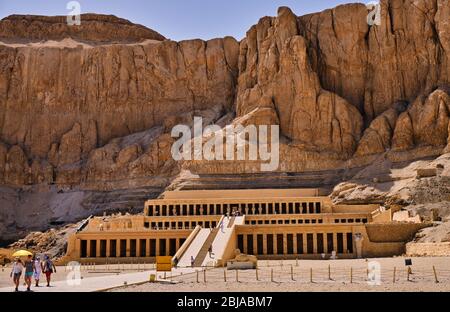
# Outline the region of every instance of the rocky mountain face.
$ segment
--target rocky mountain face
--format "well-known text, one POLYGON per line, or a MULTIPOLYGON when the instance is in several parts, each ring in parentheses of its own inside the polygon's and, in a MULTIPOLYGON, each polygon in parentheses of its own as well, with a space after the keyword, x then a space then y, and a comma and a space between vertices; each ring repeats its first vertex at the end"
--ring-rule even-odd
MULTIPOLYGON (((0 45, 1 78, 0 119, 1 138, 0 153, 0 182, 16 186, 44 183, 56 183, 62 185, 73 185, 117 178, 129 178, 158 173, 168 159, 171 139, 163 134, 177 123, 182 122, 194 114, 214 119, 232 108, 237 70, 238 42, 231 38, 217 39, 206 42, 199 40, 184 41, 179 43, 167 40, 161 41, 161 36, 118 19, 100 16, 93 19, 88 19, 84 30, 74 31, 76 39, 88 38, 100 22, 102 26, 96 34, 98 40, 95 44, 61 41, 57 43, 22 44, 6 43, 0 45), (136 38, 140 40, 124 44, 100 43, 106 37, 113 32, 111 41, 136 38)), ((32 17, 24 17, 25 22, 11 31, 19 37, 23 28, 24 34, 35 31, 35 37, 45 36, 40 31, 43 20, 57 28, 61 22, 59 18, 37 18, 34 23, 32 17)), ((19 17, 2 20, 0 29, 5 29, 19 17)), ((54 36, 71 34, 62 30, 54 36)))
MULTIPOLYGON (((0 233, 27 231, 31 225, 16 222, 17 213, 24 213, 33 197, 52 198, 59 204, 42 204, 36 213, 40 230, 49 216, 59 222, 72 222, 102 209, 97 202, 86 200, 87 195, 98 198, 119 190, 164 189, 182 171, 197 175, 236 175, 238 181, 243 175, 260 174, 260 164, 249 161, 198 161, 174 162, 169 151, 174 140, 169 134, 175 124, 192 124, 194 116, 202 116, 205 124, 279 124, 281 133, 279 173, 298 174, 298 185, 304 186, 301 174, 307 172, 343 172, 336 180, 351 179, 356 172, 370 165, 382 155, 391 162, 407 162, 424 157, 436 157, 450 150, 450 3, 446 0, 381 0, 381 24, 371 26, 367 23, 368 9, 362 4, 344 5, 318 13, 298 17, 289 8, 281 7, 276 17, 263 17, 240 42, 230 37, 206 41, 196 40, 174 42, 149 29, 112 16, 81 15, 81 26, 66 26, 64 17, 13 16, 0 20, 0 182, 8 191, 0 192, 0 233), (73 192, 77 192, 76 200, 60 200, 73 197, 73 192)), ((118 202, 128 201, 118 195, 118 202)))
POLYGON ((2 41, 19 42, 39 41, 44 40, 61 40, 66 38, 70 38, 81 41, 87 41, 95 43, 102 42, 137 42, 149 39, 160 41, 165 40, 165 37, 153 30, 147 28, 143 26, 134 24, 124 19, 118 18, 112 15, 81 14, 80 18, 83 22, 79 25, 68 25, 66 16, 58 16, 50 17, 46 16, 18 15, 11 15, 1 20, 0 25, 0 37, 2 41))

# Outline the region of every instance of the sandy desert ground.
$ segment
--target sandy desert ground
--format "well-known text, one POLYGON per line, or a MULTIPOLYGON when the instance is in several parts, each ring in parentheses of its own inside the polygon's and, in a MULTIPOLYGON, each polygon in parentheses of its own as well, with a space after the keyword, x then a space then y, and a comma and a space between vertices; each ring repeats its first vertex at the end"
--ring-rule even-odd
MULTIPOLYGON (((258 262, 258 277, 255 270, 229 271, 220 268, 208 269, 205 272, 199 268, 198 273, 190 273, 176 276, 166 273, 167 280, 173 283, 146 283, 138 285, 130 285, 109 290, 113 292, 260 292, 325 292, 329 291, 338 292, 342 291, 355 292, 359 291, 370 292, 426 292, 430 291, 445 292, 450 292, 450 257, 430 257, 412 258, 411 274, 408 282, 407 269, 404 256, 393 258, 338 260, 300 260, 268 261, 264 260, 258 262), (380 276, 380 283, 371 283, 369 278, 380 276), (435 277, 433 266, 437 272, 435 277), (394 281, 394 267, 395 269, 395 284, 394 281)), ((128 264, 122 265, 82 267, 81 274, 82 278, 99 277, 104 277, 106 286, 108 276, 138 272, 149 272, 154 266, 147 263, 146 267, 128 264)), ((13 285, 9 277, 10 266, 0 269, 0 287, 9 287, 13 285)), ((65 280, 69 271, 64 267, 57 267, 57 273, 53 275, 53 281, 60 281, 65 280)), ((160 273, 158 277, 162 278, 164 274, 160 273)))
MULTIPOLYGON (((224 269, 214 269, 198 272, 198 283, 196 273, 172 278, 176 284, 147 283, 142 285, 122 287, 110 291, 123 292, 152 292, 156 291, 179 292, 247 292, 251 291, 260 292, 304 292, 347 291, 352 292, 357 291, 378 292, 382 291, 397 292, 425 292, 432 291, 445 292, 450 291, 450 258, 446 257, 424 258, 412 258, 410 281, 407 280, 407 268, 403 257, 392 258, 347 260, 332 260, 314 261, 310 260, 284 261, 282 266, 280 261, 259 261, 258 278, 257 282, 255 270, 239 271, 236 282, 236 271, 226 271, 227 282, 224 282, 224 269), (367 272, 369 262, 376 262, 380 264, 381 280, 379 285, 368 284, 367 272), (438 282, 437 284, 432 266, 435 266, 438 282), (311 268, 313 272, 312 283, 311 282, 311 268), (394 284, 394 266, 396 273, 394 284), (330 280, 328 274, 330 265, 330 280), (271 276, 273 270, 273 282, 271 276)), ((369 270, 369 275, 375 271, 369 270)))

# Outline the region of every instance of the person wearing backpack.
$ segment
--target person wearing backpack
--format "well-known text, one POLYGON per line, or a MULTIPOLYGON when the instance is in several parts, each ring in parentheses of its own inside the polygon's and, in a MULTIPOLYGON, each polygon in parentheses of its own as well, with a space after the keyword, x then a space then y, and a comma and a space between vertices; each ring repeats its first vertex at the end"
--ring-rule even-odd
POLYGON ((48 255, 45 255, 45 260, 42 264, 42 270, 44 273, 46 277, 47 283, 47 287, 50 287, 51 278, 51 274, 54 273, 56 273, 56 268, 52 261, 51 260, 48 255))

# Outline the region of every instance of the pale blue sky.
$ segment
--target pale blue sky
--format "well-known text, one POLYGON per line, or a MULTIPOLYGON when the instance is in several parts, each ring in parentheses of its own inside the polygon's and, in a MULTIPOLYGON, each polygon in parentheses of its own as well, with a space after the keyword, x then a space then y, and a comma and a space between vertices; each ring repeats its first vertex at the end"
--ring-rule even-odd
MULTIPOLYGON (((229 35, 241 40, 245 35, 246 31, 262 17, 267 15, 275 17, 278 6, 288 6, 298 15, 320 11, 343 3, 360 2, 356 0, 225 0, 221 1, 217 0, 77 0, 81 5, 81 13, 95 13, 112 14, 146 26, 155 30, 170 39, 179 40, 196 38, 209 39, 229 35)), ((66 8, 67 0, 0 0, 0 18, 13 14, 58 15, 65 15, 69 12, 66 8)))

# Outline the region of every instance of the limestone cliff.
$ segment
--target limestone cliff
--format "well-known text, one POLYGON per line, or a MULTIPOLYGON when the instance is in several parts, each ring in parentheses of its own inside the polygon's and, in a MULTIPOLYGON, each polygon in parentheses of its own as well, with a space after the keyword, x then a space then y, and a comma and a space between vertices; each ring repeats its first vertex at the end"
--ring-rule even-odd
MULTIPOLYGON (((281 176, 298 177, 299 185, 307 187, 302 175, 314 171, 314 177, 333 175, 326 184, 343 181, 382 155, 392 162, 408 162, 426 156, 436 157, 450 150, 450 3, 446 0, 381 0, 381 24, 371 26, 367 23, 368 9, 362 4, 348 4, 321 12, 298 17, 289 8, 281 7, 276 17, 264 17, 249 30, 241 43, 230 37, 208 40, 171 41, 154 31, 116 17, 91 14, 83 15, 81 26, 66 26, 65 17, 11 16, 0 21, 0 184, 16 189, 0 198, 0 232, 28 228, 24 221, 18 225, 9 209, 11 198, 15 198, 18 207, 25 207, 26 198, 44 186, 45 198, 57 196, 54 192, 80 192, 74 214, 59 215, 55 210, 68 208, 61 205, 42 205, 48 216, 56 215, 58 222, 66 222, 104 209, 95 202, 84 201, 85 192, 112 192, 150 187, 164 188, 184 169, 192 174, 207 175, 236 175, 236 180, 243 181, 242 174, 260 174, 260 164, 249 161, 197 161, 176 163, 170 155, 172 139, 169 132, 176 123, 191 124, 194 116, 203 116, 206 124, 279 124, 281 129, 280 164, 276 176, 269 177, 279 185, 281 176)), ((212 183, 217 188, 221 182, 212 183)))
POLYGON ((100 42, 138 42, 148 39, 160 41, 165 40, 165 37, 153 30, 147 28, 143 26, 134 24, 124 19, 118 18, 112 15, 85 14, 81 14, 80 19, 80 25, 67 25, 67 16, 58 16, 50 17, 46 16, 20 15, 12 15, 5 18, 0 22, 0 39, 13 42, 21 42, 48 40, 61 40, 67 38, 83 41, 100 42))
MULTIPOLYGON (((86 22, 83 15, 82 30, 70 31, 70 26, 58 27, 61 23, 59 18, 13 16, 0 21, 0 40, 8 39, 7 43, 0 44, 0 138, 3 142, 0 154, 0 182, 13 185, 53 183, 77 185, 84 181, 90 181, 93 172, 82 172, 83 164, 89 164, 88 169, 109 157, 120 160, 117 166, 133 166, 132 162, 140 161, 144 176, 152 173, 143 167, 160 167, 169 155, 162 146, 168 146, 170 142, 166 137, 152 137, 153 145, 145 144, 136 149, 134 157, 124 158, 130 151, 127 144, 114 147, 110 154, 99 158, 100 150, 90 154, 96 147, 101 147, 104 154, 111 139, 123 137, 145 131, 155 131, 159 127, 170 130, 171 124, 194 114, 204 116, 212 112, 219 115, 232 109, 237 69, 238 43, 233 38, 216 39, 208 41, 194 40, 179 42, 169 41, 152 31, 117 18, 88 15, 86 22), (96 40, 95 44, 69 39, 23 44, 23 40, 42 38, 57 40, 66 35, 77 40, 96 40), (52 33, 52 27, 44 29, 41 23, 55 25, 56 30, 52 33), (128 42, 113 43, 124 39, 128 42)), ((139 170, 137 164, 132 171, 139 170)))

